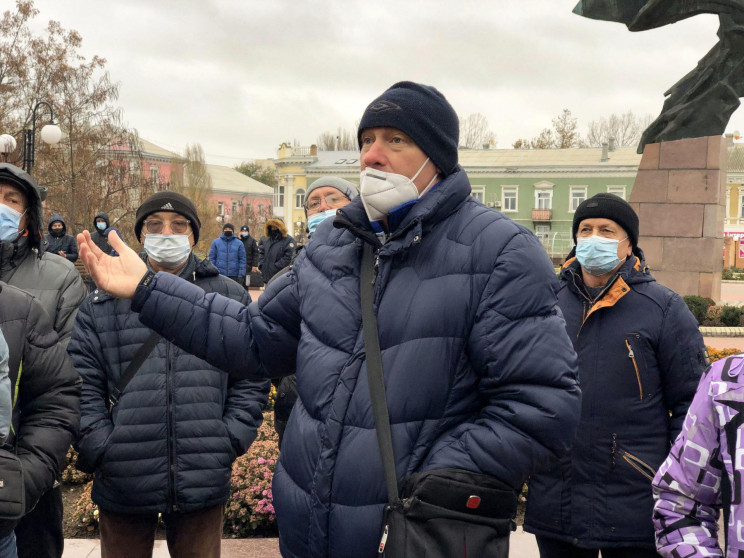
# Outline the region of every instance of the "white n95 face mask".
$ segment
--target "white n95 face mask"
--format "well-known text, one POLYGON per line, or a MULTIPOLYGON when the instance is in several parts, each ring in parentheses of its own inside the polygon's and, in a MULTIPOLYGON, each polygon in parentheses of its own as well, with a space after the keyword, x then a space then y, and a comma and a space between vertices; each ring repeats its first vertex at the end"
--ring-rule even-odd
POLYGON ((431 181, 420 194, 414 182, 425 166, 429 161, 428 157, 412 178, 371 168, 367 168, 360 173, 360 195, 370 221, 378 221, 387 216, 390 212, 406 203, 417 199, 424 195, 434 183, 439 174, 435 174, 431 181))
POLYGON ((160 234, 147 234, 145 238, 144 248, 148 256, 157 264, 166 269, 174 269, 183 264, 191 252, 191 248, 188 235, 160 234))

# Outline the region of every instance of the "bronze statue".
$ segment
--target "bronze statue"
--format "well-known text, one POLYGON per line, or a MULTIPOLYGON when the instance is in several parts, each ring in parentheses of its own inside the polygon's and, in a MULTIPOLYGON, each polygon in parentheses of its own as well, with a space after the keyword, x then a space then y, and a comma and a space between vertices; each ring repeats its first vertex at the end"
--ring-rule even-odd
POLYGON ((619 22, 626 25, 630 31, 640 31, 657 28, 703 13, 718 13, 720 24, 718 34, 720 40, 698 63, 697 67, 681 79, 665 93, 667 97, 660 115, 644 132, 637 152, 642 154, 644 146, 648 143, 723 134, 729 119, 740 103, 739 98, 744 95, 744 0, 580 0, 573 12, 594 19, 619 22))

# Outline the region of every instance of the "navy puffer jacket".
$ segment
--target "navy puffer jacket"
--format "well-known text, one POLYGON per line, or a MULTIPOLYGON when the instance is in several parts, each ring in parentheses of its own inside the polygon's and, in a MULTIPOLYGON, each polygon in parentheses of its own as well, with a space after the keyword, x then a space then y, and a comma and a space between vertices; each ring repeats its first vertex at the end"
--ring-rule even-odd
POLYGON ((571 454, 552 466, 550 471, 531 477, 524 530, 589 548, 632 547, 654 548, 654 536, 651 518, 653 506, 651 480, 668 453, 683 424, 684 418, 706 364, 707 355, 697 322, 680 296, 655 281, 646 268, 640 250, 636 249, 638 256, 631 256, 594 304, 585 295, 579 262, 571 257, 562 271, 563 286, 559 294, 559 303, 579 359, 579 376, 582 392, 582 416, 576 443, 571 454))
POLYGON ((289 421, 272 486, 283 556, 291 557, 376 557, 386 494, 368 387, 359 292, 359 274, 363 242, 372 242, 380 251, 375 285, 377 314, 398 479, 418 471, 451 467, 493 475, 516 489, 529 474, 569 450, 578 419, 580 395, 575 373, 575 356, 556 302, 557 280, 547 255, 532 233, 472 198, 466 173, 459 169, 415 204, 390 240, 380 247, 358 198, 341 210, 335 221, 322 223, 295 262, 293 270, 277 278, 251 307, 207 294, 162 273, 137 291, 133 303, 142 320, 234 374, 288 374, 296 368, 299 398, 289 421))
POLYGON ((243 243, 234 235, 227 236, 223 234, 212 242, 209 253, 209 259, 214 266, 218 269, 221 274, 230 277, 244 277, 246 274, 246 252, 243 243))
MULTIPOLYGON (((83 380, 81 432, 76 444, 79 453, 78 466, 83 470, 95 473, 92 500, 104 510, 130 514, 144 513, 189 512, 225 502, 229 496, 232 461, 247 450, 256 436, 269 390, 269 381, 233 380, 226 374, 164 340, 159 342, 125 389, 111 417, 108 412, 108 395, 135 354, 152 332, 140 322, 129 301, 116 299, 98 289, 90 295, 80 308, 68 351, 83 380)), ((218 292, 242 303, 251 300, 245 290, 233 281, 221 276, 211 264, 192 256, 181 276, 194 280, 205 292, 218 292)))

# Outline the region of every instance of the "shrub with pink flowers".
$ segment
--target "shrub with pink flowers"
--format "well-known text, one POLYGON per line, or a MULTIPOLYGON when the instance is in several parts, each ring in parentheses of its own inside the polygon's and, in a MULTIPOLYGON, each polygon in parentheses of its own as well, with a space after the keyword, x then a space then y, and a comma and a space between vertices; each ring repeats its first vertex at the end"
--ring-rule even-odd
POLYGON ((236 460, 233 465, 230 497, 225 506, 225 534, 237 537, 242 537, 260 534, 275 534, 276 530, 275 514, 271 486, 275 465, 279 454, 278 437, 274 429, 272 413, 265 413, 264 422, 259 430, 257 439, 246 454, 236 460))

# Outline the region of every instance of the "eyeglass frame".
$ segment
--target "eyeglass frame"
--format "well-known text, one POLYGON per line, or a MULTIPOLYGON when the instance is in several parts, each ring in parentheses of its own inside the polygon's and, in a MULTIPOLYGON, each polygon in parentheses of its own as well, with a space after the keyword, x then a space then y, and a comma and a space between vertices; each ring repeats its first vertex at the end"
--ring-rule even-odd
MULTIPOLYGON (((191 220, 184 217, 180 217, 182 218, 171 221, 167 223, 173 234, 180 235, 187 235, 193 234, 193 228, 190 234, 186 232, 191 224, 191 220), (173 223, 177 222, 182 220, 185 221, 187 225, 186 229, 182 232, 177 232, 172 228, 173 223)), ((155 219, 154 222, 158 222, 162 223, 163 227, 159 232, 154 232, 149 230, 149 225, 147 224, 151 221, 147 220, 147 219, 143 221, 143 227, 147 234, 162 234, 166 222, 161 220, 155 219)))
POLYGON ((328 202, 328 198, 339 195, 343 200, 350 201, 350 198, 340 191, 336 194, 329 194, 318 199, 318 207, 315 209, 311 209, 309 206, 309 200, 306 200, 303 206, 306 212, 315 211, 321 207, 324 200, 327 206, 331 209, 338 209, 328 202))

